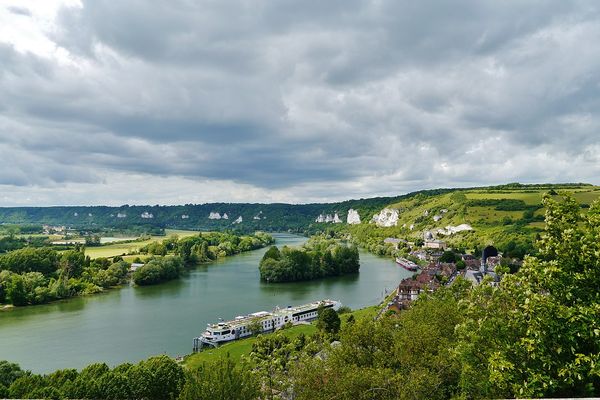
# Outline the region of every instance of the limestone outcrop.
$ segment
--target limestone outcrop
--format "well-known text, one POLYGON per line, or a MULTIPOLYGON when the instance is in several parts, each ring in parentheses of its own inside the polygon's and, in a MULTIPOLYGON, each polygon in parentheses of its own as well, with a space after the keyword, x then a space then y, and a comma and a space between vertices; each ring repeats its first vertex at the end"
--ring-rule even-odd
POLYGON ((337 212, 333 215, 329 214, 320 214, 315 220, 315 222, 320 223, 342 223, 342 221, 339 216, 337 212))
POLYGON ((353 209, 349 209, 348 211, 347 218, 347 223, 351 225, 358 224, 362 223, 360 217, 359 212, 353 209))
POLYGON ((396 226, 398 222, 399 216, 399 212, 397 209, 385 208, 381 212, 374 215, 371 221, 375 223, 379 227, 389 227, 396 226))

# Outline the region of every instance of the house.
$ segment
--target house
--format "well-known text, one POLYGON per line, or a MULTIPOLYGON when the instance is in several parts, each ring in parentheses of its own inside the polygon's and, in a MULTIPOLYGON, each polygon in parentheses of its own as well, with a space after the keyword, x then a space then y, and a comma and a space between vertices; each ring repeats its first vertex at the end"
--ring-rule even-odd
POLYGON ((383 242, 385 244, 392 244, 396 250, 398 247, 399 243, 408 243, 406 240, 397 238, 387 237, 389 238, 385 238, 383 242))
POLYGON ((425 248, 434 249, 439 249, 444 250, 448 247, 447 246, 445 242, 440 240, 428 240, 424 242, 424 246, 425 248))
POLYGON ((431 263, 422 269, 422 274, 427 274, 433 277, 445 277, 449 279, 457 271, 455 263, 442 263, 436 262, 438 263, 431 263))
POLYGON ((428 274, 421 273, 412 278, 408 278, 401 281, 397 288, 397 296, 399 300, 405 300, 412 301, 416 300, 421 293, 426 292, 432 293, 440 286, 436 279, 428 274))
POLYGON ((413 251, 408 254, 416 258, 423 261, 427 260, 427 254, 425 251, 421 250, 416 250, 418 251, 413 251))

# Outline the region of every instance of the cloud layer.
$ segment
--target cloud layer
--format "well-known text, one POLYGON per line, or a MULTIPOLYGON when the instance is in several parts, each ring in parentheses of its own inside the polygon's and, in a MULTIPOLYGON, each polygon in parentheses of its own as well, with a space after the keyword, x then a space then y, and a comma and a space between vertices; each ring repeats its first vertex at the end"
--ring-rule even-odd
POLYGON ((275 1, 134 1, 87 0, 76 2, 57 1, 26 9, 18 0, 0 10, 0 205, 61 204, 183 203, 213 201, 317 201, 400 193, 414 189, 510 182, 586 181, 600 184, 600 47, 600 10, 594 1, 528 1, 512 3, 477 1, 275 1))

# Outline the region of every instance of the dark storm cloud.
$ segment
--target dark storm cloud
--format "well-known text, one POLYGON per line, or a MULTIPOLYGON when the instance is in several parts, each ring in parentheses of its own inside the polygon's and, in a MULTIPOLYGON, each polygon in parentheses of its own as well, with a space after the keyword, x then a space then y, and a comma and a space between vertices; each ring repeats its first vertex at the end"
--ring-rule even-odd
POLYGON ((96 182, 103 179, 100 171, 234 181, 256 187, 281 190, 312 185, 320 190, 337 191, 359 181, 364 194, 381 194, 426 187, 513 181, 588 179, 600 171, 597 159, 600 99, 600 36, 599 9, 593 1, 525 1, 519 2, 465 1, 224 1, 82 1, 82 7, 61 8, 47 37, 70 55, 66 58, 41 57, 0 43, 0 140, 6 155, 14 148, 24 161, 15 161, 10 173, 0 174, 0 184, 29 185, 45 182, 96 182), (41 167, 28 171, 28 160, 41 167), (558 168, 569 164, 569 172, 558 168))

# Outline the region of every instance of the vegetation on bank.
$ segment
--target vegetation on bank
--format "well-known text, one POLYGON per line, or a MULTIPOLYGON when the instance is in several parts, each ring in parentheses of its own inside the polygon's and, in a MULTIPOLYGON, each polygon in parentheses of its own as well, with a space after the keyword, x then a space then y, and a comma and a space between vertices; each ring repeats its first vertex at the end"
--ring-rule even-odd
POLYGON ((97 293, 106 288, 117 286, 125 280, 130 266, 119 259, 99 259, 91 260, 84 255, 82 248, 67 251, 60 253, 50 248, 24 248, 0 255, 0 304, 4 303, 20 306, 40 304, 75 296, 97 293))
POLYGON ((268 282, 286 282, 310 280, 326 277, 357 273, 360 267, 358 249, 354 246, 349 246, 338 241, 320 236, 312 236, 305 245, 300 248, 283 247, 281 251, 275 246, 271 247, 265 254, 259 265, 261 279, 268 282))
MULTIPOLYGON (((11 304, 15 306, 35 305, 75 296, 94 294, 126 282, 130 279, 130 265, 119 257, 89 259, 83 246, 78 246, 74 249, 61 252, 49 247, 26 247, 0 255, 0 304, 11 304)), ((259 232, 249 236, 241 236, 230 233, 204 233, 182 238, 171 236, 161 241, 150 242, 142 251, 151 256, 142 267, 138 268, 131 276, 134 282, 139 285, 150 285, 179 277, 186 268, 202 262, 208 262, 218 258, 266 246, 273 243, 274 239, 270 235, 259 232)))
MULTIPOLYGON (((537 243, 537 255, 526 258, 522 267, 516 274, 504 274, 498 286, 486 281, 475 287, 459 278, 451 285, 422 296, 398 316, 383 315, 377 320, 340 314, 341 328, 336 333, 334 317, 327 325, 324 320, 316 334, 288 338, 282 332, 256 337, 249 355, 236 361, 226 357, 191 366, 186 370, 169 362, 160 373, 126 373, 119 377, 103 378, 109 368, 95 367, 79 372, 60 371, 46 376, 30 375, 23 377, 12 368, 0 368, 0 389, 12 397, 52 397, 60 397, 48 382, 60 390, 80 386, 103 389, 117 386, 125 390, 140 388, 137 378, 143 376, 149 389, 158 387, 152 377, 160 383, 160 398, 232 398, 255 399, 263 398, 328 399, 334 398, 403 399, 564 397, 600 396, 600 300, 597 289, 600 285, 600 202, 594 202, 584 213, 575 200, 568 197, 558 202, 547 196, 544 200, 545 228, 537 243)), ((71 398, 116 398, 104 392, 76 392, 71 398)), ((154 394, 123 394, 119 397, 156 398, 154 394)), ((119 371, 133 367, 124 366, 113 369, 119 371)))

